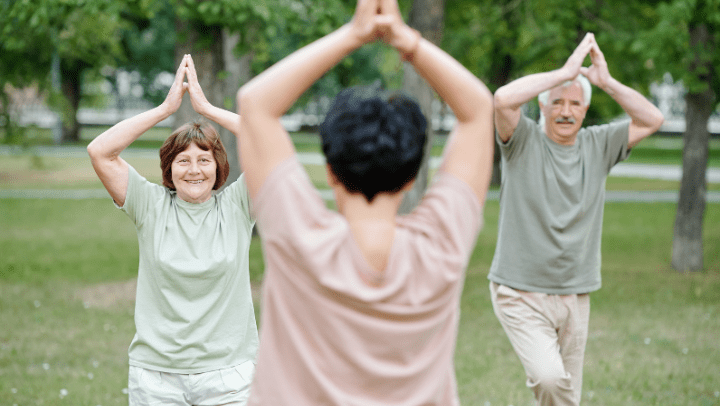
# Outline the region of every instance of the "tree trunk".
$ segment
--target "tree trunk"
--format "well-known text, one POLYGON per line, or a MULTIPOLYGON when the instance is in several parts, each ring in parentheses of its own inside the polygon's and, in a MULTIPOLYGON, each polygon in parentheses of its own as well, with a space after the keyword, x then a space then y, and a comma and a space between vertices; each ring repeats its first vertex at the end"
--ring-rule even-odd
MULTIPOLYGON (((703 267, 703 249, 702 232, 703 220, 706 203, 706 171, 708 158, 709 136, 707 125, 714 105, 715 95, 711 87, 711 78, 707 76, 708 89, 702 92, 688 93, 686 97, 686 130, 684 136, 683 163, 683 170, 677 212, 675 221, 672 254, 672 265, 674 269, 681 272, 692 271, 701 271, 703 267)), ((709 34, 705 25, 697 25, 690 30, 691 44, 706 43, 709 39, 709 34)), ((692 67, 696 69, 702 67, 696 64, 692 67)), ((712 72, 712 68, 705 71, 712 72)))
POLYGON ((64 63, 61 63, 61 89, 67 103, 66 108, 62 109, 63 114, 61 143, 78 142, 80 139, 79 135, 80 127, 77 116, 81 94, 81 75, 84 68, 81 64, 76 63, 72 67, 64 63))
MULTIPOLYGON (((432 102, 435 98, 434 92, 424 79, 420 77, 409 63, 404 63, 404 78, 403 91, 417 100, 428 122, 424 157, 413 187, 410 191, 407 192, 399 209, 399 213, 409 213, 420 202, 428 185, 429 173, 429 160, 435 134, 432 127, 432 102)), ((437 45, 441 43, 443 30, 444 14, 444 0, 413 0, 409 21, 409 25, 419 31, 424 38, 437 45)))
MULTIPOLYGON (((223 58, 225 70, 227 74, 224 80, 223 91, 224 105, 218 106, 234 112, 238 112, 238 107, 236 103, 236 95, 238 88, 251 79, 251 68, 252 54, 246 54, 239 58, 236 57, 233 51, 240 40, 239 34, 230 35, 227 31, 223 31, 223 58)), ((230 165, 230 172, 226 186, 239 177, 241 173, 241 169, 239 163, 239 159, 237 139, 233 133, 225 129, 221 129, 220 136, 228 155, 228 161, 230 165)))
MULTIPOLYGON (((204 26, 199 23, 176 20, 176 30, 178 37, 175 49, 175 66, 177 67, 185 54, 191 54, 196 68, 199 83, 208 101, 215 106, 223 107, 223 88, 222 81, 218 80, 219 75, 223 68, 223 56, 222 33, 221 28, 204 26)), ((193 109, 188 96, 186 96, 181 106, 175 114, 173 125, 175 129, 190 121, 201 118, 193 109)))
MULTIPOLYGON (((515 66, 515 62, 512 56, 507 54, 493 60, 491 67, 492 72, 489 82, 490 86, 496 90, 508 83, 510 80, 510 74, 515 66)), ((501 182, 501 156, 500 147, 496 142, 493 159, 493 169, 490 184, 494 186, 499 186, 501 182)))
MULTIPOLYGON (((238 59, 234 54, 233 50, 239 41, 239 35, 232 35, 218 27, 208 26, 176 20, 176 29, 179 34, 179 39, 175 49, 175 61, 178 66, 184 54, 191 54, 195 63, 199 82, 208 101, 215 106, 237 113, 236 98, 236 93, 240 86, 251 78, 251 65, 252 55, 248 54, 238 59)), ((224 187, 235 181, 241 173, 238 157, 237 140, 233 133, 217 124, 213 123, 227 152, 230 172, 224 187)), ((184 100, 180 108, 176 113, 173 125, 175 129, 185 123, 202 117, 195 113, 189 100, 184 100)))

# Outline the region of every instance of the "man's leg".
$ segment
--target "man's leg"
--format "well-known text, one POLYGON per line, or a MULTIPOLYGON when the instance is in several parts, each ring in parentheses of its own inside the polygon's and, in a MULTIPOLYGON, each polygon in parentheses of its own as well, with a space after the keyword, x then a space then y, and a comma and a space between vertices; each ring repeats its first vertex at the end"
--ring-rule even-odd
MULTIPOLYGON (((527 379, 527 386, 533 390, 540 406, 575 406, 579 404, 578 391, 573 387, 574 383, 570 373, 566 369, 561 353, 558 331, 556 303, 552 296, 540 293, 519 291, 491 282, 490 286, 493 308, 515 351, 525 368, 527 379)), ((580 361, 580 370, 582 370, 582 361, 580 361)))
POLYGON ((579 295, 568 295, 559 297, 567 309, 567 316, 565 324, 558 331, 560 351, 566 370, 571 376, 572 384, 576 399, 580 400, 582 392, 583 373, 584 355, 587 341, 589 325, 590 302, 588 293, 579 295))

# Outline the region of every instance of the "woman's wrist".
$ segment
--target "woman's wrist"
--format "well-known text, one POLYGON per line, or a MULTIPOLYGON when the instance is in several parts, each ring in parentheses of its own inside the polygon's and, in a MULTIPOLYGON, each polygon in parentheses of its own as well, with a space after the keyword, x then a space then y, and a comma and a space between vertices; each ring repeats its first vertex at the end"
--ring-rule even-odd
POLYGON ((155 109, 160 116, 161 116, 160 121, 161 121, 168 118, 174 114, 177 109, 178 108, 173 108, 172 106, 167 103, 163 102, 155 109))

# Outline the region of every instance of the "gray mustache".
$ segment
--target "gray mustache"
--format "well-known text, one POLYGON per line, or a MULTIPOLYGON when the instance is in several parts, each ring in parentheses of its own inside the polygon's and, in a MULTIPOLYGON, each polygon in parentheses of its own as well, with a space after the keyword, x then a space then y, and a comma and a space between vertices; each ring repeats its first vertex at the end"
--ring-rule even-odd
POLYGON ((575 124, 576 120, 572 117, 565 118, 561 117, 559 117, 555 119, 556 124, 557 123, 564 124, 564 123, 575 124))

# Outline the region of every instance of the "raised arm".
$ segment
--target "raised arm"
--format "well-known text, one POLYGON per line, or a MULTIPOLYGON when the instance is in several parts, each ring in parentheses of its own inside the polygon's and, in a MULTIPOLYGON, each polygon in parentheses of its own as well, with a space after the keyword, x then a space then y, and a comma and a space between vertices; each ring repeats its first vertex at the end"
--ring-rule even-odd
POLYGON ((569 80, 573 80, 581 71, 582 63, 590 51, 594 42, 594 37, 593 33, 588 33, 570 56, 562 68, 547 72, 532 74, 518 79, 498 89, 494 96, 495 120, 496 129, 501 140, 506 143, 511 137, 522 115, 521 106, 536 97, 542 92, 557 86, 569 80))
POLYGON ((114 201, 120 206, 124 206, 127 190, 129 165, 118 155, 145 132, 174 113, 180 106, 184 92, 183 79, 187 71, 187 63, 189 56, 186 54, 177 70, 175 79, 164 102, 159 106, 135 116, 124 120, 118 123, 98 136, 88 145, 87 150, 90 156, 92 164, 98 176, 114 201))
POLYGON ((484 202, 491 175, 494 143, 493 124, 493 101, 491 93, 484 84, 452 57, 430 42, 423 39, 418 33, 403 22, 395 0, 381 0, 381 22, 386 28, 384 32, 384 40, 398 49, 417 71, 452 109, 457 119, 457 123, 451 134, 445 148, 441 169, 463 180, 474 190, 481 202, 484 202))
POLYGON ((354 50, 375 38, 375 19, 377 7, 377 0, 359 0, 352 21, 335 31, 288 56, 243 86, 238 93, 239 110, 242 117, 238 139, 240 146, 240 162, 246 178, 250 196, 254 197, 269 174, 278 164, 294 153, 294 147, 280 120, 282 116, 300 96, 307 89, 326 72, 354 50))
POLYGON ((192 57, 188 55, 187 66, 187 78, 186 89, 189 95, 194 110, 199 114, 225 128, 237 136, 239 134, 240 122, 240 118, 238 114, 213 105, 207 100, 199 83, 194 63, 192 57))
POLYGON ((628 148, 632 148, 643 139, 657 131, 664 121, 664 117, 660 110, 638 92, 614 79, 610 74, 603 54, 598 45, 593 41, 589 52, 591 59, 591 67, 581 68, 581 72, 585 75, 592 84, 602 89, 616 101, 631 118, 629 127, 628 148))

